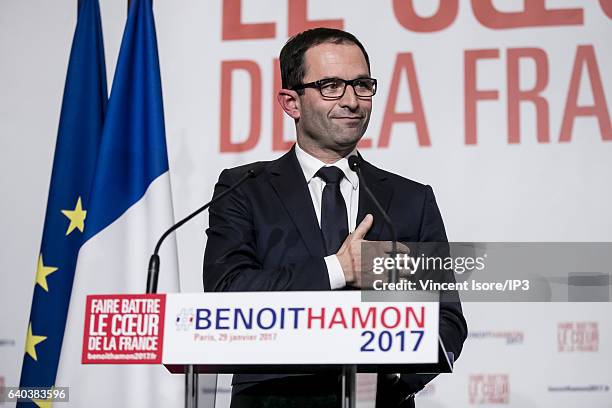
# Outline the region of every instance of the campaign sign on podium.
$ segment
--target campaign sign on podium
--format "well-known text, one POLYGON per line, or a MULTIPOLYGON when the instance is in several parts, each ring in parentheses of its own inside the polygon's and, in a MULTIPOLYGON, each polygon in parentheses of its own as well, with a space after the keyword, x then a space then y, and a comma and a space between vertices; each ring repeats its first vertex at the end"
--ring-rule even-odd
POLYGON ((87 295, 85 314, 82 360, 83 364, 158 364, 162 363, 163 338, 166 295, 87 295))
POLYGON ((246 292, 145 295, 93 295, 87 297, 85 330, 82 362, 86 364, 107 363, 162 363, 168 365, 260 365, 425 364, 438 362, 438 320, 439 306, 437 302, 364 302, 360 292, 355 291, 323 292, 246 292))

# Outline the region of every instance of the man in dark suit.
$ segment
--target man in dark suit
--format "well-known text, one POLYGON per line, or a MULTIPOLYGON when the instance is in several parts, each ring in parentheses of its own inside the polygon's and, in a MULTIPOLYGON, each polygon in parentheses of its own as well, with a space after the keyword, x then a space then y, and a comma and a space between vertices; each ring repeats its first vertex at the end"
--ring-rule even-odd
MULTIPOLYGON (((278 102, 296 124, 297 143, 288 153, 274 161, 255 163, 223 171, 215 188, 215 196, 226 189, 252 168, 257 175, 211 207, 203 278, 205 291, 260 291, 333 290, 361 287, 361 243, 368 241, 389 241, 391 236, 374 204, 360 188, 358 176, 348 166, 348 157, 357 154, 356 147, 367 127, 377 83, 370 76, 369 58, 363 46, 353 35, 339 30, 320 28, 303 32, 291 38, 282 49, 280 59, 283 88, 278 93, 278 102)), ((431 188, 383 170, 361 160, 362 177, 396 225, 398 240, 409 242, 447 242, 444 226, 431 188)), ((232 408, 277 406, 282 407, 339 406, 339 375, 264 375, 250 374, 233 376, 232 408)), ((435 376, 409 374, 397 376, 378 375, 377 407, 406 407, 414 405, 413 395, 435 376)), ((468 332, 458 300, 440 303, 440 335, 448 350, 458 357, 468 332)))

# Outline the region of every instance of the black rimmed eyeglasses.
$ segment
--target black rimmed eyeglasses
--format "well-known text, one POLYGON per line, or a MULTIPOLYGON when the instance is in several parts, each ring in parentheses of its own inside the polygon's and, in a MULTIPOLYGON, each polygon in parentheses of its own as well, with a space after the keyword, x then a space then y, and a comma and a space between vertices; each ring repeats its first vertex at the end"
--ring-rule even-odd
POLYGON ((318 89, 322 96, 329 99, 338 99, 342 98, 346 90, 347 85, 352 86, 357 97, 371 97, 376 94, 377 84, 377 80, 373 78, 358 78, 351 80, 346 80, 339 78, 326 78, 320 80, 295 86, 290 89, 295 90, 300 90, 306 88, 314 88, 318 89))

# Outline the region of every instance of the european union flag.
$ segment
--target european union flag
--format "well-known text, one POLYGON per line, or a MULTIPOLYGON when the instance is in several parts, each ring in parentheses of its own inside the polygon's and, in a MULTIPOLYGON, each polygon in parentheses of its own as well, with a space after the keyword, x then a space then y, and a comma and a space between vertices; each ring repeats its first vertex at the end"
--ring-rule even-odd
MULTIPOLYGON (((79 0, 77 22, 68 67, 60 118, 41 247, 37 262, 36 278, 31 311, 27 329, 26 345, 20 380, 20 387, 53 387, 55 382, 78 253, 83 241, 90 191, 97 158, 107 103, 106 73, 102 32, 98 0, 79 0)), ((39 406, 43 406, 44 402, 34 401, 39 406)), ((32 405, 21 402, 18 406, 32 405)))

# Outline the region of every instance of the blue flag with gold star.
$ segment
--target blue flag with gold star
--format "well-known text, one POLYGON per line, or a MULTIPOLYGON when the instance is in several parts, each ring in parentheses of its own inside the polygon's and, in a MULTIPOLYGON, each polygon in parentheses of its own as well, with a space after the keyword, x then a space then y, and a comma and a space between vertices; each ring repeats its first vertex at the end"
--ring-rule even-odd
MULTIPOLYGON (((102 30, 98 0, 79 0, 77 21, 68 66, 58 131, 40 252, 38 256, 33 298, 27 333, 20 383, 21 387, 51 387, 55 385, 56 376, 79 249, 84 241, 84 223, 86 219, 91 186, 95 168, 107 104, 107 85, 102 30)), ((34 401, 37 406, 45 406, 44 402, 34 401)), ((18 406, 33 405, 21 402, 18 406)))

